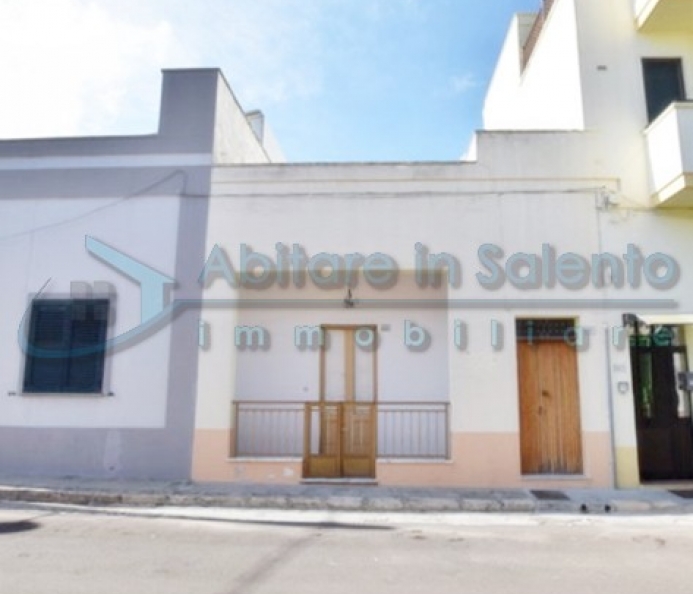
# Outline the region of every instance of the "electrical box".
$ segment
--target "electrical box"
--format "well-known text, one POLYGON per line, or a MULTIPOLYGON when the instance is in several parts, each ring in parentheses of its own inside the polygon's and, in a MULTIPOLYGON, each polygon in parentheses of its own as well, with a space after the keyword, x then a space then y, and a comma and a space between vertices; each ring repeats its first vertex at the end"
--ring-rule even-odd
POLYGON ((679 389, 684 390, 689 392, 693 392, 693 372, 679 372, 678 375, 678 385, 679 389))

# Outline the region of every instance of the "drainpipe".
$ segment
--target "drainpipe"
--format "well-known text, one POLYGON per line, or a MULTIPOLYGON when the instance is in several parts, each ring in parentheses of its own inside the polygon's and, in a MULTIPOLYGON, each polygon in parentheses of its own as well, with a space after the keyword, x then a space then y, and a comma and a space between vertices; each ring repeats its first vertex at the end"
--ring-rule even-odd
POLYGON ((616 448, 615 423, 614 390, 613 392, 612 370, 611 341, 609 327, 605 328, 605 341, 606 355, 608 396, 609 418, 609 427, 611 447, 611 455, 612 487, 617 488, 617 471, 616 448))
MULTIPOLYGON (((610 436, 611 456, 611 464, 612 486, 617 488, 617 470, 616 447, 615 422, 615 410, 614 395, 612 373, 612 363, 611 344, 610 327, 608 323, 605 329, 606 371, 608 402, 609 432, 610 436)), ((610 207, 609 194, 607 189, 603 187, 597 190, 595 197, 595 210, 597 233, 597 238, 599 253, 603 253, 602 212, 610 207)), ((603 292, 604 299, 608 299, 608 291, 604 285, 603 292)))

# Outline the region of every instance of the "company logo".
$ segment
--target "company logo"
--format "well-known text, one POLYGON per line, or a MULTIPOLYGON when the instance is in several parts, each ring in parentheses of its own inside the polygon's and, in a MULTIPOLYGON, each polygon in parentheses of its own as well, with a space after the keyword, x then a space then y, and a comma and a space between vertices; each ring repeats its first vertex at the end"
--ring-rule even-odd
MULTIPOLYGON (((140 323, 120 335, 110 337, 101 348, 109 350, 126 347, 150 335, 169 323, 173 316, 184 309, 208 307, 221 308, 342 308, 410 310, 424 308, 471 310, 508 308, 544 311, 555 309, 607 309, 625 312, 647 309, 672 310, 678 305, 671 299, 619 298, 620 291, 647 287, 662 293, 675 287, 681 276, 681 267, 672 256, 659 252, 647 255, 636 244, 628 244, 622 253, 577 254, 573 252, 559 253, 551 244, 542 244, 536 253, 517 252, 506 255, 504 248, 494 244, 482 244, 476 251, 477 268, 467 275, 458 256, 445 252, 435 253, 419 242, 413 245, 411 264, 405 268, 419 288, 439 287, 444 283, 455 290, 455 297, 443 299, 399 299, 395 291, 402 269, 394 257, 382 252, 364 254, 356 252, 342 254, 322 252, 310 256, 301 245, 277 243, 272 254, 256 252, 248 244, 240 244, 237 258, 233 260, 222 246, 214 245, 195 280, 204 289, 220 283, 234 289, 251 289, 255 296, 232 299, 168 299, 178 280, 145 264, 129 254, 88 235, 85 239, 86 251, 105 265, 138 285, 140 290, 140 323), (275 287, 300 289, 309 285, 332 292, 323 299, 262 299, 261 291, 275 287), (494 298, 493 293, 508 287, 521 291, 534 291, 531 297, 510 299, 494 298), (589 288, 608 289, 613 298, 580 298, 578 291, 589 288), (547 291, 556 288, 575 292, 577 297, 563 298, 537 297, 537 291, 547 291), (379 292, 378 298, 358 299, 352 295, 362 282, 379 292), (473 299, 457 298, 469 284, 488 292, 489 296, 473 299), (346 296, 334 298, 334 289, 343 289, 346 296)), ((266 349, 270 343, 269 331, 259 326, 239 326, 234 330, 237 348, 266 349)), ((403 341, 409 350, 424 350, 430 339, 426 330, 411 320, 404 320, 403 341)), ((297 325, 294 333, 297 348, 320 348, 323 344, 319 326, 297 325)), ((20 344, 29 353, 33 347, 28 343, 29 307, 19 329, 20 344)), ((456 347, 463 348, 464 323, 455 319, 453 333, 456 347)), ((502 329, 497 320, 489 320, 495 348, 502 329)), ((199 342, 204 347, 209 329, 201 320, 199 342)))

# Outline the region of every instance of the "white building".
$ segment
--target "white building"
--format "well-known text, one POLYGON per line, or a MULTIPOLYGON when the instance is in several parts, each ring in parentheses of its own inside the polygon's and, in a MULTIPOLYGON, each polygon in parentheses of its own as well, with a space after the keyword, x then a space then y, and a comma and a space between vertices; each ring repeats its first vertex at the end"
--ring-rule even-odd
MULTIPOLYGON (((5 289, 0 337, 8 352, 0 364, 8 397, 0 399, 0 472, 191 477, 196 480, 284 482, 351 477, 391 484, 482 486, 633 486, 645 481, 693 479, 693 450, 686 342, 693 341, 693 259, 686 248, 693 225, 693 108, 684 99, 693 96, 693 1, 554 0, 538 14, 518 15, 513 21, 488 92, 482 129, 462 162, 316 165, 284 164, 259 114, 243 114, 215 71, 177 71, 165 73, 160 134, 146 138, 0 142, 0 199, 4 213, 0 261, 12 284, 5 289), (50 393, 52 361, 17 344, 17 329, 26 311, 26 337, 53 347, 50 321, 39 322, 43 307, 64 322, 86 305, 96 319, 98 299, 106 299, 109 321, 85 325, 93 345, 108 344, 102 372, 95 354, 88 368, 102 383, 60 384, 60 394, 50 393)), ((57 367, 63 374, 80 352, 73 352, 57 367)))
MULTIPOLYGON (((0 264, 4 277, 0 329, 3 351, 0 373, 0 471, 7 474, 77 475, 179 478, 189 476, 195 395, 198 319, 196 312, 178 312, 172 322, 159 313, 167 299, 170 279, 185 279, 185 272, 203 262, 212 166, 219 162, 267 162, 269 158, 217 70, 164 72, 159 132, 152 136, 0 141, 0 264), (26 339, 55 356, 46 358, 21 348, 26 339), (128 262, 112 250, 120 250, 134 259, 128 262)), ((195 282, 173 286, 176 299, 197 299, 201 293, 195 282)))

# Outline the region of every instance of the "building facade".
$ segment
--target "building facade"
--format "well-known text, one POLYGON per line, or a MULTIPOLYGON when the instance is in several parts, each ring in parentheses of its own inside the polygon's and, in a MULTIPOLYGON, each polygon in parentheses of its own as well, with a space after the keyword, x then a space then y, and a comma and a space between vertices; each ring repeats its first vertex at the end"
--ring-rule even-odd
POLYGON ((1 265, 4 277, 1 301, 4 312, 0 332, 4 344, 0 412, 0 470, 6 474, 113 476, 180 478, 189 476, 194 419, 198 321, 194 312, 165 310, 170 299, 197 300, 201 291, 195 283, 173 283, 204 259, 211 173, 215 162, 267 162, 269 157, 217 70, 164 72, 159 132, 151 136, 0 141, 1 265))
POLYGON ((7 396, 0 399, 0 472, 191 478, 199 481, 288 482, 357 479, 388 485, 627 487, 651 481, 693 479, 688 343, 693 340, 693 260, 687 247, 693 226, 693 88, 693 1, 553 0, 538 13, 514 17, 487 94, 483 125, 461 161, 441 163, 285 164, 260 113, 243 113, 217 70, 165 72, 160 132, 150 137, 1 142, 0 172, 3 233, 0 254, 7 279, 0 335, 8 353, 1 363, 7 396))

